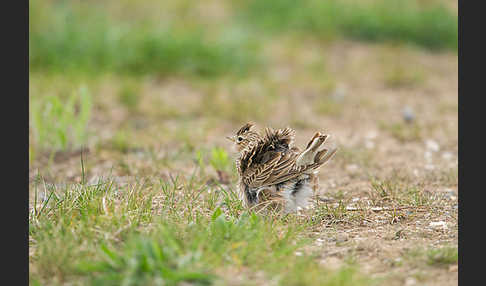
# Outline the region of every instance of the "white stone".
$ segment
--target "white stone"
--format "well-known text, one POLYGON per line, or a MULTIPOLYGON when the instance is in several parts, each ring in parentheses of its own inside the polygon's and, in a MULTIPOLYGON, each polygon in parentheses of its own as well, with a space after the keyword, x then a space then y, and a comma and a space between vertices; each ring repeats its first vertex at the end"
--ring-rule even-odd
POLYGON ((417 280, 416 279, 412 277, 408 277, 405 281, 405 284, 403 285, 408 286, 412 286, 417 284, 417 280))
POLYGON ((453 158, 453 154, 450 152, 445 152, 442 154, 442 158, 446 160, 449 160, 453 158))
POLYGON ((446 229, 447 227, 447 226, 446 222, 442 221, 437 221, 439 222, 430 222, 429 226, 435 228, 441 228, 446 229))
POLYGON ((419 175, 419 171, 416 169, 415 170, 414 168, 413 173, 417 178, 419 175))
POLYGON ((375 147, 375 143, 372 141, 369 140, 365 141, 365 147, 368 149, 373 149, 375 147))
POLYGON ((440 146, 439 145, 436 141, 429 139, 427 141, 426 139, 425 145, 426 143, 426 148, 431 151, 434 152, 436 152, 440 150, 440 146))
POLYGON ((425 167, 425 169, 430 170, 434 170, 435 168, 436 167, 432 164, 426 164, 425 167))
POLYGON ((407 106, 402 110, 402 113, 403 117, 406 122, 411 122, 415 119, 415 115, 411 107, 407 106))
POLYGON ((346 166, 346 170, 350 172, 354 172, 358 170, 359 168, 359 166, 355 164, 351 164, 346 166))
POLYGON ((376 131, 372 131, 368 132, 365 136, 365 138, 369 139, 370 140, 375 139, 378 135, 376 131))

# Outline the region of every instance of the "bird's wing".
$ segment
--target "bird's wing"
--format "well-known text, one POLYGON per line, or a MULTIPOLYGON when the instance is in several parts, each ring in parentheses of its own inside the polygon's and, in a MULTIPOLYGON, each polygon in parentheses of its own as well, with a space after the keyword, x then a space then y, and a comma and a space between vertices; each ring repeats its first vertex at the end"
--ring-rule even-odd
POLYGON ((335 153, 337 149, 320 151, 316 157, 315 161, 306 165, 297 166, 296 160, 300 153, 289 150, 285 152, 268 152, 264 155, 269 158, 265 163, 259 164, 254 164, 248 168, 242 177, 244 183, 253 188, 277 184, 293 179, 303 174, 306 174, 317 169, 331 158, 335 153))
POLYGON ((294 152, 274 152, 270 151, 265 154, 267 158, 266 163, 255 164, 247 169, 242 177, 244 183, 251 187, 258 187, 276 184, 289 180, 298 176, 307 168, 307 166, 297 167, 295 165, 295 160, 298 154, 294 152))

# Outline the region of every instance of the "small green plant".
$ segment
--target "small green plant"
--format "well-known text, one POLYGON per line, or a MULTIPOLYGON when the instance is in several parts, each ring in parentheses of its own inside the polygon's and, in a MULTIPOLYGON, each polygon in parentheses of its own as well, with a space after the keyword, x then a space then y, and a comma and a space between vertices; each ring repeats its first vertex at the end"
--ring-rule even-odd
POLYGON ((380 178, 370 177, 371 193, 371 198, 374 203, 380 205, 386 202, 398 203, 410 207, 426 207, 430 205, 431 201, 431 196, 423 189, 423 185, 421 183, 417 183, 408 173, 402 173, 397 170, 392 170, 391 174, 384 178, 380 178))
POLYGON ((193 269, 202 256, 197 252, 185 254, 181 244, 176 241, 174 236, 165 234, 162 241, 151 240, 142 236, 127 242, 121 251, 113 250, 109 249, 105 244, 100 247, 105 259, 96 263, 89 262, 81 263, 79 267, 81 271, 86 273, 97 272, 102 275, 95 275, 93 283, 96 285, 146 285, 152 283, 166 285, 177 285, 183 282, 191 283, 191 285, 209 285, 214 276, 193 269))
POLYGON ((416 267, 422 267, 426 264, 427 265, 439 267, 457 263, 458 261, 458 251, 457 246, 449 245, 436 248, 431 248, 427 249, 422 247, 418 247, 408 250, 403 256, 407 262, 407 263, 416 267))
POLYGON ((320 224, 324 221, 327 225, 344 224, 350 224, 363 221, 364 215, 360 212, 348 211, 345 203, 340 199, 337 205, 322 204, 318 204, 315 211, 311 224, 320 224))
POLYGON ((224 149, 219 147, 216 147, 211 150, 211 154, 210 163, 216 171, 217 170, 225 170, 229 167, 230 161, 227 153, 224 149))
POLYGON ((56 151, 61 151, 82 146, 86 142, 88 134, 87 127, 91 116, 92 108, 92 98, 86 87, 81 87, 70 95, 66 100, 62 100, 59 96, 54 95, 30 98, 30 120, 33 139, 33 143, 37 149, 56 151))
POLYGON ((204 178, 205 174, 205 167, 204 158, 204 154, 203 150, 197 150, 196 154, 196 158, 195 158, 197 165, 199 168, 202 177, 203 176, 204 178))
POLYGON ((337 206, 332 206, 325 204, 321 206, 317 209, 317 212, 319 216, 325 219, 337 220, 341 220, 347 217, 348 215, 345 204, 341 201, 340 200, 337 206))
POLYGON ((430 265, 446 265, 456 263, 458 262, 458 251, 457 247, 448 246, 446 247, 445 247, 434 249, 427 251, 427 263, 430 265))
POLYGON ((414 186, 415 187, 410 187, 406 189, 405 194, 404 193, 405 198, 404 202, 408 204, 413 206, 417 206, 417 207, 426 205, 430 202, 430 198, 423 192, 423 190, 418 187, 414 186))
POLYGON ((373 178, 372 178, 371 182, 371 186, 373 190, 374 190, 380 199, 389 201, 391 200, 395 200, 399 191, 399 188, 398 183, 390 179, 381 180, 373 178))

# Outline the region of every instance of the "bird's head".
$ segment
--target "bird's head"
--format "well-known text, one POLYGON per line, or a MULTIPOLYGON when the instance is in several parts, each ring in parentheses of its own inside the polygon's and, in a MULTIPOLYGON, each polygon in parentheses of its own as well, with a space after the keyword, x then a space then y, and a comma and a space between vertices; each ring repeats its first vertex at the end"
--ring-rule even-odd
POLYGON ((251 123, 246 123, 244 126, 239 129, 236 133, 236 135, 225 137, 234 143, 238 152, 241 152, 251 141, 256 140, 258 139, 259 135, 258 133, 252 130, 255 124, 251 123))

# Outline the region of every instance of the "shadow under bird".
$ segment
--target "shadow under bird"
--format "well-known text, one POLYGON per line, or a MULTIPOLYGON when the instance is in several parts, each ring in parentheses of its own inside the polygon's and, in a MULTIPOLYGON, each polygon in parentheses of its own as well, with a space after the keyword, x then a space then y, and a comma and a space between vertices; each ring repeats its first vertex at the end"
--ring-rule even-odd
POLYGON ((289 127, 276 130, 266 127, 263 134, 254 131, 254 123, 247 123, 238 130, 234 136, 226 137, 234 143, 239 154, 236 160, 236 166, 239 177, 238 186, 240 196, 249 208, 269 208, 283 209, 284 213, 293 212, 308 205, 310 197, 318 188, 318 169, 332 158, 338 149, 322 146, 330 136, 316 132, 303 151, 294 146, 295 131, 289 127))

